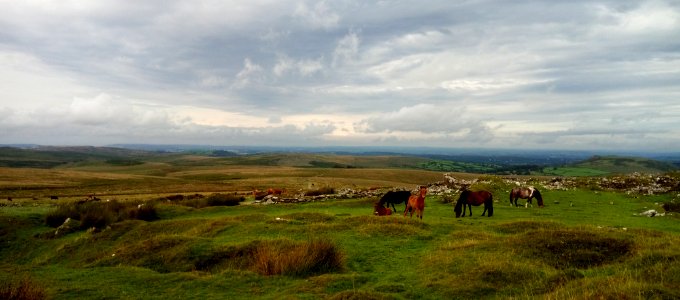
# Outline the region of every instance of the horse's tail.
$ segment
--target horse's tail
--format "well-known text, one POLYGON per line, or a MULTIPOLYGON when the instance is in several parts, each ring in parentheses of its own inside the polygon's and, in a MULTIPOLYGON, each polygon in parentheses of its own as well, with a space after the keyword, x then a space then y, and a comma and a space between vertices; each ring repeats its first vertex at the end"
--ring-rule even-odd
POLYGON ((493 208, 493 195, 490 195, 489 199, 485 202, 487 202, 486 204, 487 208, 488 216, 489 217, 493 216, 494 209, 493 208))

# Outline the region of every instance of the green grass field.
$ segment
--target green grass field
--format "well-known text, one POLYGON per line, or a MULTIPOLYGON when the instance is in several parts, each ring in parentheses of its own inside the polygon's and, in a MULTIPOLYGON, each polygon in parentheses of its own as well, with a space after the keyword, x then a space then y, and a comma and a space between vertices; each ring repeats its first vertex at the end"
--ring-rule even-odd
MULTIPOLYGON (((253 188, 282 187, 292 193, 319 187, 366 189, 416 186, 443 180, 442 173, 394 168, 324 168, 217 163, 225 160, 201 157, 182 157, 182 165, 159 160, 137 164, 81 164, 55 169, 0 168, 0 283, 0 296, 13 286, 24 286, 51 299, 434 299, 522 298, 557 299, 677 299, 680 295, 680 219, 676 213, 654 218, 637 215, 650 208, 662 212, 661 204, 678 199, 677 192, 653 195, 642 195, 580 187, 561 190, 546 190, 536 178, 522 177, 541 189, 546 207, 510 207, 508 198, 511 182, 495 175, 453 174, 458 179, 481 179, 469 188, 486 189, 494 194, 494 217, 480 217, 483 207, 474 207, 471 217, 455 218, 450 196, 427 195, 423 221, 396 214, 383 217, 372 216, 375 197, 338 199, 292 204, 255 205, 249 193, 253 188), (79 230, 55 237, 55 228, 46 225, 46 216, 54 213, 58 204, 67 205, 92 194, 124 203, 154 203, 158 218, 152 222, 132 219, 114 223, 101 231, 79 230), (192 194, 237 193, 247 197, 241 205, 195 208, 156 200, 170 194, 192 194), (59 195, 59 200, 47 200, 48 195, 59 195)), ((348 158, 344 158, 346 165, 357 165, 348 158)))

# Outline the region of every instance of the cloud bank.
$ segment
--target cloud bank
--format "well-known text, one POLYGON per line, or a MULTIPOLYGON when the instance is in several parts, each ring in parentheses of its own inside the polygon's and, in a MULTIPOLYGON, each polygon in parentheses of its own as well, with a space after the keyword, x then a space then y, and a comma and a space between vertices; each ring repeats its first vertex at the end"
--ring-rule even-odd
POLYGON ((147 1, 132 4, 107 0, 91 2, 4 1, 0 8, 0 143, 28 143, 70 145, 99 145, 129 143, 300 146, 344 145, 572 149, 676 151, 680 146, 680 2, 655 0, 635 1, 447 1, 283 1, 147 1))

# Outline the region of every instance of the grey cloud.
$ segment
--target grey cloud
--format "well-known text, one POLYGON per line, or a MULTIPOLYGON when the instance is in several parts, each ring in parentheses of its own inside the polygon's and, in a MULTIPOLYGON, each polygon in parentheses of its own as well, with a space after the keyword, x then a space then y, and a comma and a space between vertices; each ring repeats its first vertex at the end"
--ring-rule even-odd
MULTIPOLYGON (((194 2, 176 1, 145 1, 140 3, 109 1, 52 4, 12 1, 0 3, 0 81, 12 84, 0 87, 0 104, 9 114, 0 124, 4 132, 20 123, 24 133, 44 125, 29 120, 42 116, 61 119, 61 127, 51 134, 123 142, 126 134, 109 131, 113 127, 130 124, 151 142, 178 137, 194 140, 214 141, 209 135, 221 136, 223 143, 262 143, 274 139, 278 143, 332 142, 340 123, 307 121, 306 129, 289 128, 271 115, 359 115, 364 120, 356 124, 356 136, 342 136, 342 143, 399 143, 410 139, 402 133, 423 133, 433 145, 455 145, 446 140, 481 142, 492 147, 510 145, 498 132, 540 140, 547 146, 607 147, 606 142, 598 143, 597 138, 632 147, 636 143, 623 141, 646 139, 659 147, 680 144, 666 128, 679 127, 680 67, 680 4, 675 1, 652 0, 550 1, 398 1, 205 1, 194 2), (271 131, 256 127, 209 127, 173 120, 159 108, 186 106, 238 113, 246 116, 270 118, 271 131), (643 132, 592 133, 617 126, 643 132), (533 128, 549 127, 551 133, 535 134, 533 128), (291 133, 280 139, 274 138, 277 130, 291 133), (521 124, 497 129, 494 124, 521 124), (573 129, 577 122, 588 128, 573 129), (144 104, 158 109, 139 109, 144 104), (194 137, 182 134, 195 130, 194 137), (473 117, 465 112, 483 113, 473 117), (40 113, 34 107, 46 107, 40 113), (96 98, 107 93, 108 99, 96 98)), ((24 138, 14 134, 16 142, 24 138)))

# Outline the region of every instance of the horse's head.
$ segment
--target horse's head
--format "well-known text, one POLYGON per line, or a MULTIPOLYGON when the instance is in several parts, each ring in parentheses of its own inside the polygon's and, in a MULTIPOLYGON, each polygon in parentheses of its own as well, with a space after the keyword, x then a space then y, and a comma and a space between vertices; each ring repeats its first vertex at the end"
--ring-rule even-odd
POLYGON ((424 198, 427 192, 427 186, 420 186, 420 196, 424 198))
POLYGON ((537 200, 539 207, 544 207, 544 204, 542 196, 538 189, 534 189, 533 194, 533 195, 537 200))
POLYGON ((456 218, 459 218, 462 212, 462 207, 466 202, 466 200, 469 194, 469 191, 467 190, 463 190, 460 195, 458 200, 454 208, 454 211, 456 215, 456 218))

